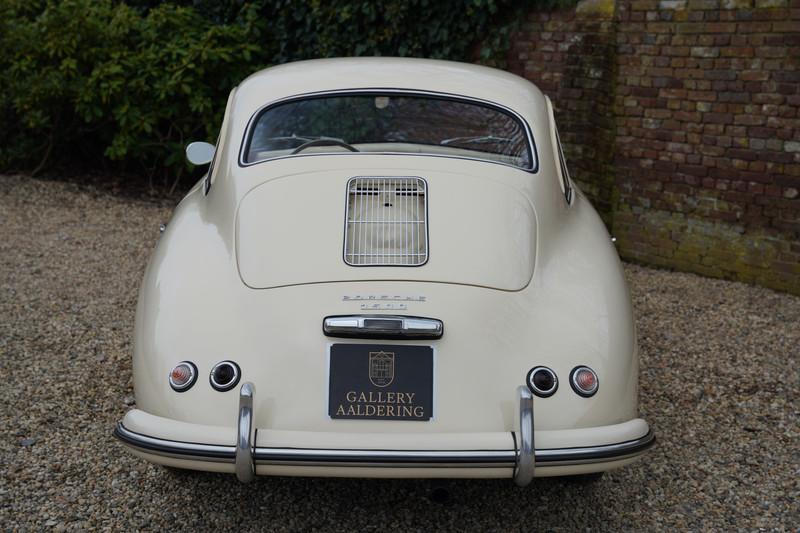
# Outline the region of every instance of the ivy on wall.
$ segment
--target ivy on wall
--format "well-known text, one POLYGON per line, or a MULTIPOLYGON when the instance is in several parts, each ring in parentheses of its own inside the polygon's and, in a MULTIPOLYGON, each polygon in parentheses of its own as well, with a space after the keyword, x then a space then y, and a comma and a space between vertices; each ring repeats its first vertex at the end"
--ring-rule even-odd
POLYGON ((0 168, 35 172, 62 166, 90 169, 119 169, 172 182, 188 169, 183 158, 183 147, 189 140, 215 140, 228 91, 250 73, 270 65, 316 57, 389 55, 475 61, 502 66, 509 33, 519 14, 533 5, 552 5, 554 1, 518 2, 511 0, 389 0, 378 2, 343 0, 324 1, 262 0, 253 2, 204 0, 167 2, 92 0, 37 1, 7 0, 0 5, 0 137, 0 168))

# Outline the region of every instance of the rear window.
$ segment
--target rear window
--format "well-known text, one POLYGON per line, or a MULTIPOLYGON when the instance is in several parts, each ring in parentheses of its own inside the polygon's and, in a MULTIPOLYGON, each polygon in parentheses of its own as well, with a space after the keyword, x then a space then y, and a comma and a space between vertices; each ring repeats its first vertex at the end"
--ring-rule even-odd
POLYGON ((365 152, 370 153, 408 153, 472 158, 507 164, 526 169, 533 169, 534 163, 526 129, 521 120, 509 112, 491 105, 473 101, 430 96, 387 93, 329 95, 293 100, 271 106, 261 112, 253 122, 246 145, 243 162, 252 163, 293 154, 365 152))

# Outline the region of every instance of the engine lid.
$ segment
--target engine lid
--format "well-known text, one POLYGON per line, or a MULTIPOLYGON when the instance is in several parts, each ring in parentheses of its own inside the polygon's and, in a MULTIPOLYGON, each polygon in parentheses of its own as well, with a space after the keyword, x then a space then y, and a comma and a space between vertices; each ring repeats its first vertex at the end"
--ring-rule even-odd
POLYGON ((522 290, 531 279, 535 262, 536 232, 534 211, 526 197, 513 187, 475 175, 432 172, 425 175, 401 176, 390 173, 354 174, 339 170, 329 170, 273 178, 255 187, 242 198, 237 211, 236 230, 237 261, 241 278, 247 286, 257 289, 316 283, 348 281, 420 281, 472 285, 510 291, 522 290))

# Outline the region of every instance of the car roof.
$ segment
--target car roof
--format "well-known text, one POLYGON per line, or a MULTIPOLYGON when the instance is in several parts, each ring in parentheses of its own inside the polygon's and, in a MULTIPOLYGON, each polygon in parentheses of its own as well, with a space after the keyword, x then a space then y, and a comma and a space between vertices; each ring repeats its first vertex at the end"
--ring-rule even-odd
POLYGON ((473 64, 425 59, 374 57, 307 60, 290 63, 265 69, 255 73, 244 80, 237 89, 234 113, 238 121, 247 120, 260 108, 273 102, 298 95, 321 92, 362 89, 395 89, 432 92, 455 95, 496 103, 514 110, 530 122, 533 115, 545 106, 544 96, 536 86, 523 78, 501 70, 473 64))

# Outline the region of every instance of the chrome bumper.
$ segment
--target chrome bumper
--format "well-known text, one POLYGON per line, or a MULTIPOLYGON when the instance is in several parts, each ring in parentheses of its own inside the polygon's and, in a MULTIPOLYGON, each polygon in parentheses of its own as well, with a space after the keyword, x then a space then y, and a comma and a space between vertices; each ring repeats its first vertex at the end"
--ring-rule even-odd
POLYGON ((533 398, 526 387, 519 387, 519 431, 512 432, 514 448, 506 450, 417 450, 256 447, 252 405, 255 388, 248 382, 241 387, 237 433, 237 444, 229 446, 176 441, 149 436, 129 430, 120 422, 114 430, 114 435, 126 445, 143 453, 188 460, 234 464, 237 477, 244 482, 252 480, 257 465, 266 465, 397 468, 512 468, 514 481, 521 486, 527 485, 533 477, 536 468, 610 462, 630 458, 640 454, 654 444, 655 437, 652 431, 639 438, 619 443, 584 447, 535 449, 533 438, 533 398))

